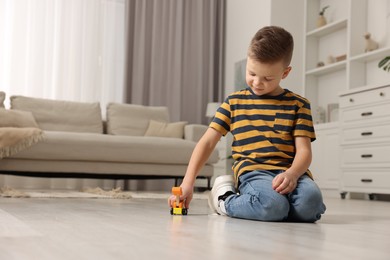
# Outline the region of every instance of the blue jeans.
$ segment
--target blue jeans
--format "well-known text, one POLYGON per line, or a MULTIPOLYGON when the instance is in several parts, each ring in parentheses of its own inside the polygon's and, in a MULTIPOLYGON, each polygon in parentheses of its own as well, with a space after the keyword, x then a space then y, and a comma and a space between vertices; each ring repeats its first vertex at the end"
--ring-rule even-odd
POLYGON ((243 174, 239 178, 239 194, 229 196, 225 201, 225 208, 228 216, 238 218, 266 221, 280 221, 303 222, 314 222, 320 219, 321 215, 325 212, 326 208, 323 202, 321 191, 312 179, 306 175, 299 178, 296 189, 292 192, 286 195, 282 195, 273 190, 272 185, 273 178, 280 172, 260 171, 254 171, 243 174))

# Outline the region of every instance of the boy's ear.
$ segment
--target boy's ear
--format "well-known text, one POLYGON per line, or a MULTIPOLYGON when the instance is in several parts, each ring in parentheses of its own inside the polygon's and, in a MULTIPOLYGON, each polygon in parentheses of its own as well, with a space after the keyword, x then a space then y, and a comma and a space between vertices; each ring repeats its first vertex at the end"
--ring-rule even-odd
POLYGON ((282 79, 285 79, 288 75, 290 72, 292 68, 291 66, 288 66, 285 70, 282 76, 282 79))

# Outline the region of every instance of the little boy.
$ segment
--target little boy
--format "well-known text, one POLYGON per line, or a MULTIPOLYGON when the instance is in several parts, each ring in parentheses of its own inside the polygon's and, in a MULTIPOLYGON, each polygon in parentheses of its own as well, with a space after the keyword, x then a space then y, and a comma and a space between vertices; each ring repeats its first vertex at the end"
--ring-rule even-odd
MULTIPOLYGON (((321 192, 313 180, 311 173, 308 169, 312 159, 311 142, 315 140, 315 135, 311 115, 310 104, 308 100, 280 86, 281 80, 287 77, 291 70, 290 64, 293 51, 293 39, 290 33, 282 28, 274 26, 268 26, 259 30, 252 39, 247 53, 246 83, 250 87, 229 95, 217 111, 208 129, 196 146, 191 157, 185 176, 181 185, 183 192, 182 198, 187 209, 192 199, 194 183, 197 175, 201 168, 205 163, 221 137, 229 132, 233 134, 232 154, 234 161, 233 167, 234 175, 226 175, 216 178, 210 194, 209 205, 217 214, 238 218, 266 221, 316 222, 325 211, 321 192)), ((174 199, 170 198, 169 203, 174 199)))

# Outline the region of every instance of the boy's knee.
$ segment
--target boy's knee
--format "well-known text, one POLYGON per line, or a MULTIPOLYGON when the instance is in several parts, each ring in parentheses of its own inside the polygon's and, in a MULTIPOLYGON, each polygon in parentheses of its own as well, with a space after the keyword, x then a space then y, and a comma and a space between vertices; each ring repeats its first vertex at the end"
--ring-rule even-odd
POLYGON ((322 214, 324 213, 326 208, 324 204, 321 202, 315 205, 306 205, 301 207, 295 208, 294 209, 294 213, 293 215, 292 213, 290 218, 292 221, 303 222, 313 223, 320 219, 322 214))
POLYGON ((324 204, 323 203, 323 199, 321 191, 316 184, 312 181, 309 181, 301 184, 303 185, 297 189, 290 195, 290 199, 293 205, 297 206, 308 207, 316 207, 316 205, 324 204))
POLYGON ((305 196, 300 196, 299 199, 300 204, 306 204, 315 205, 321 202, 321 204, 323 200, 321 191, 317 188, 313 188, 309 189, 306 189, 304 195, 305 196))
POLYGON ((322 214, 325 212, 326 208, 323 202, 322 193, 318 190, 313 189, 304 196, 299 198, 299 199, 292 203, 291 208, 290 217, 294 221, 311 222, 315 222, 320 219, 322 214))
POLYGON ((257 205, 253 208, 257 208, 256 217, 257 220, 266 221, 282 221, 287 219, 290 207, 288 200, 284 196, 279 194, 275 192, 275 194, 266 196, 264 194, 260 194, 254 198, 257 205))

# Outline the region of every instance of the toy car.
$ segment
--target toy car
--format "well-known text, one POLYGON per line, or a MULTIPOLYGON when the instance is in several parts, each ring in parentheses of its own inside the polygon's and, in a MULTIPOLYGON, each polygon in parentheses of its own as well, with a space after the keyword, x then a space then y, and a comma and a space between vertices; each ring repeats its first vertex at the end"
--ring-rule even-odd
POLYGON ((184 202, 180 201, 180 195, 182 195, 182 191, 181 187, 172 187, 172 194, 176 196, 176 200, 172 203, 170 211, 171 215, 187 215, 188 212, 186 208, 183 208, 183 203, 184 202))

